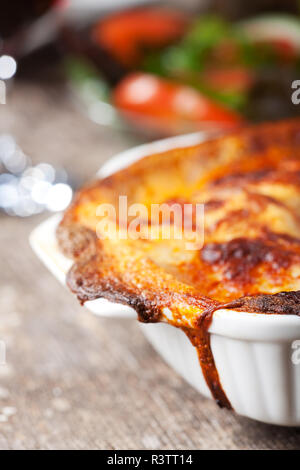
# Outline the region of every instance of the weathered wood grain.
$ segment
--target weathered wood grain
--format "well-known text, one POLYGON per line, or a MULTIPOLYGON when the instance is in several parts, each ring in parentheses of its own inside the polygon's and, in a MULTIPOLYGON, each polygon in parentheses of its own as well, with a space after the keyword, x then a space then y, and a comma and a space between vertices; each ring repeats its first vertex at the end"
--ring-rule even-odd
MULTIPOLYGON (((28 244, 28 235, 44 216, 24 220, 0 216, 0 339, 7 343, 7 366, 0 366, 0 449, 7 449, 222 449, 294 449, 300 447, 300 430, 286 429, 259 424, 218 409, 212 401, 204 399, 163 363, 143 337, 135 321, 115 321, 96 318, 79 306, 73 296, 54 279, 33 254, 28 244)), ((103 161, 118 151, 138 143, 137 139, 99 128, 86 120, 70 103, 65 96, 64 89, 52 86, 17 83, 8 98, 7 105, 0 108, 0 120, 1 132, 13 132, 22 148, 37 162, 46 161, 63 165, 72 171, 80 183, 93 175, 103 161)))

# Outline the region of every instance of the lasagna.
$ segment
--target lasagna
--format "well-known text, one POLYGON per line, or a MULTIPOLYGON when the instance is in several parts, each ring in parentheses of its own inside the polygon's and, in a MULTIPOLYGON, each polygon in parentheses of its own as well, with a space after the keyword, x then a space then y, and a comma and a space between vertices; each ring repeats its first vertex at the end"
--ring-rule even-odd
POLYGON ((67 277, 67 284, 82 303, 101 297, 130 306, 136 310, 139 320, 143 322, 166 322, 183 330, 197 349, 202 371, 213 396, 220 406, 232 408, 220 383, 210 345, 209 328, 214 312, 220 308, 260 314, 285 314, 300 315, 300 119, 254 126, 189 148, 177 149, 147 157, 104 179, 91 183, 78 192, 58 228, 57 235, 60 247, 64 254, 75 261, 67 277), (180 228, 170 216, 171 236, 167 238, 162 236, 164 222, 160 217, 155 237, 145 237, 145 229, 152 225, 152 215, 135 225, 135 236, 123 236, 132 221, 132 215, 125 223, 120 213, 120 197, 126 198, 128 206, 149 208, 153 205, 160 205, 192 208, 191 217, 194 224, 193 207, 204 207, 201 227, 195 227, 204 235, 192 248, 184 235, 179 237, 180 228), (114 232, 109 214, 102 225, 104 214, 99 208, 115 207, 116 223, 120 229, 119 236, 108 236, 114 232))

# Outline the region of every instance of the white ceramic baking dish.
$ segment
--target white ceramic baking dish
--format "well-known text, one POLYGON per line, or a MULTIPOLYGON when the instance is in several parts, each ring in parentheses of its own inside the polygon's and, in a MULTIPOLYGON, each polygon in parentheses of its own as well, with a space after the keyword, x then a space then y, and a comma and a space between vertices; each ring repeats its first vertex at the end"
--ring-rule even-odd
MULTIPOLYGON (((268 423, 290 426, 300 426, 300 317, 284 315, 272 315, 241 313, 231 310, 217 310, 214 315, 210 329, 212 350, 223 388, 234 409, 238 414, 268 423)), ((196 351, 182 331, 166 324, 140 324, 142 331, 164 360, 201 393, 208 397, 212 397, 202 374, 196 351)), ((55 232, 60 216, 53 216, 34 230, 30 237, 31 246, 35 252, 60 282, 65 283, 65 276, 72 263, 59 252, 56 242, 55 232)), ((128 165, 139 158, 171 148, 189 146, 204 139, 200 134, 191 134, 144 145, 118 155, 106 163, 99 172, 99 177, 104 177, 128 165)), ((97 315, 116 318, 136 318, 136 314, 131 308, 109 302, 103 299, 99 299, 85 303, 86 308, 97 315)))

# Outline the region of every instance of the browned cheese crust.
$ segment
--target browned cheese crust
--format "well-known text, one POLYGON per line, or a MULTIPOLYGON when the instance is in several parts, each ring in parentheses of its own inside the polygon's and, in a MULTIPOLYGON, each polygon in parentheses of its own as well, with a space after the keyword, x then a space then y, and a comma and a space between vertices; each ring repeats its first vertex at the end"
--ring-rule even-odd
POLYGON ((198 349, 201 366, 213 395, 224 406, 231 407, 219 382, 209 344, 208 329, 213 311, 220 307, 265 314, 300 314, 300 118, 292 121, 260 125, 242 130, 235 134, 217 139, 186 149, 178 149, 147 157, 108 178, 94 182, 80 191, 64 216, 57 233, 60 246, 63 252, 75 261, 68 275, 68 285, 81 302, 102 297, 131 306, 136 310, 140 321, 147 322, 166 321, 184 330, 198 349), (141 203, 149 207, 153 203, 201 203, 205 204, 204 233, 204 247, 198 250, 186 249, 186 240, 146 240, 141 237, 136 240, 107 239, 95 234, 99 218, 96 214, 98 204, 109 203, 118 208, 118 198, 121 194, 128 196, 128 204, 141 203))

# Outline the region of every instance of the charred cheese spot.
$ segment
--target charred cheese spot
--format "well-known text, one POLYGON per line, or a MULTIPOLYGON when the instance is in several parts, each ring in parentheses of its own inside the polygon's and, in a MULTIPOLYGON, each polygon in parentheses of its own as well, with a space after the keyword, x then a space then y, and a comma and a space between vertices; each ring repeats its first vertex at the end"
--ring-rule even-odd
POLYGON ((266 271, 277 272, 288 268, 294 259, 294 255, 292 251, 286 250, 280 250, 267 240, 261 239, 256 239, 238 238, 225 243, 211 243, 206 245, 201 252, 201 258, 204 262, 214 266, 217 270, 218 266, 223 267, 223 275, 225 280, 231 281, 243 284, 251 284, 251 278, 253 271, 263 265, 266 271))

